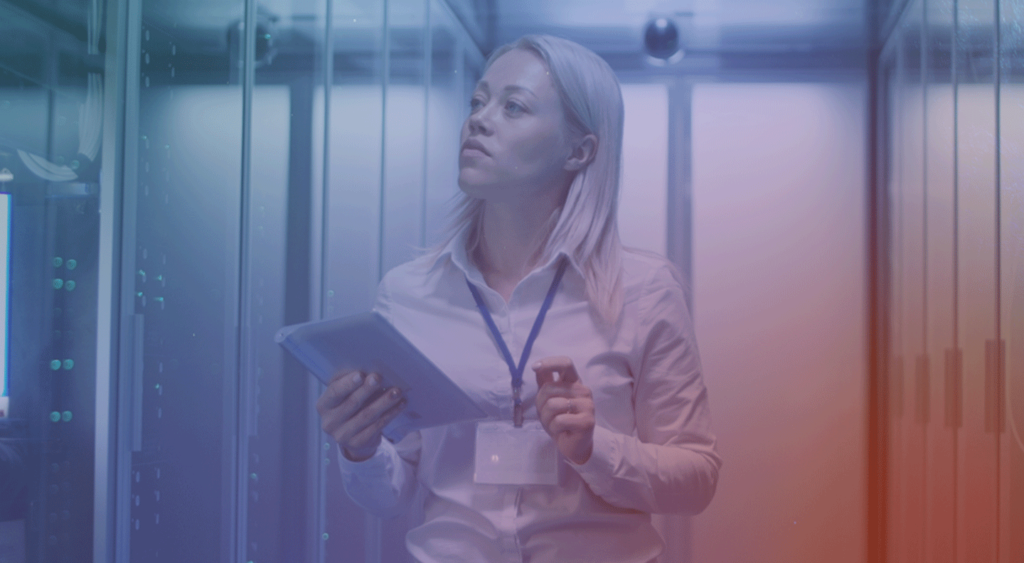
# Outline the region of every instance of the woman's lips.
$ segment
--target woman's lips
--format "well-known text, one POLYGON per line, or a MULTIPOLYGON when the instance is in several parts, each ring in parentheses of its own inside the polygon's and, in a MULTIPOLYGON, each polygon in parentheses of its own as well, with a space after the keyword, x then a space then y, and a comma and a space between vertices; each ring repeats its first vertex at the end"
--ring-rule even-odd
POLYGON ((490 156, 487 150, 483 146, 482 144, 474 140, 468 140, 462 144, 461 154, 472 155, 477 154, 479 155, 490 156))

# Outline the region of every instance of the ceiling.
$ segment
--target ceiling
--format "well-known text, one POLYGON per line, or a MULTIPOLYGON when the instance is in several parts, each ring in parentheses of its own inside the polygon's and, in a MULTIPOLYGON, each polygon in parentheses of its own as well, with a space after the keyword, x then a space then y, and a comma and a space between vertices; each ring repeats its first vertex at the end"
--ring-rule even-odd
POLYGON ((603 52, 638 52, 642 50, 644 25, 655 17, 669 17, 677 24, 685 47, 692 51, 715 52, 742 51, 771 52, 843 47, 858 48, 866 44, 868 0, 504 0, 495 0, 496 31, 498 43, 509 41, 525 33, 547 32, 569 37, 603 52))
MULTIPOLYGON (((618 68, 642 67, 644 59, 643 28, 654 17, 670 17, 679 29, 681 46, 687 54, 684 65, 705 64, 722 69, 724 59, 741 60, 740 66, 763 65, 767 56, 778 60, 772 64, 810 67, 834 65, 838 57, 846 61, 860 60, 868 42, 868 7, 886 0, 442 0, 458 15, 484 51, 528 33, 549 33, 575 40, 602 54, 618 68)), ((244 13, 245 0, 177 0, 144 2, 146 20, 178 37, 190 51, 216 53, 228 49, 228 30, 236 28, 244 13)), ((422 0, 332 0, 336 40, 364 41, 367 33, 372 37, 381 24, 384 4, 389 7, 389 21, 394 28, 422 26, 426 3, 422 0)), ((257 0, 261 13, 274 17, 281 38, 313 40, 327 0, 257 0)), ((49 21, 80 39, 85 39, 89 4, 78 0, 0 0, 0 7, 49 21)), ((24 26, 10 21, 0 24, 0 32, 12 32, 24 26)), ((22 50, 11 37, 1 43, 14 50, 22 50)))
MULTIPOLYGON (((655 16, 670 16, 678 24, 688 48, 705 50, 736 49, 783 49, 819 46, 823 43, 834 45, 862 45, 866 36, 866 17, 869 0, 444 0, 465 20, 485 21, 493 44, 499 44, 528 33, 554 33, 581 41, 602 51, 640 51, 644 24, 655 16)), ((178 21, 182 26, 192 28, 219 27, 241 18, 242 0, 176 0, 172 2, 147 2, 147 11, 162 21, 178 21)), ((334 0, 333 7, 336 21, 346 27, 374 26, 378 22, 383 0, 334 0)), ((323 9, 324 0, 258 0, 260 6, 285 21, 310 20, 323 9)), ((405 16, 417 21, 416 13, 423 10, 423 0, 388 0, 392 22, 398 22, 405 16)))

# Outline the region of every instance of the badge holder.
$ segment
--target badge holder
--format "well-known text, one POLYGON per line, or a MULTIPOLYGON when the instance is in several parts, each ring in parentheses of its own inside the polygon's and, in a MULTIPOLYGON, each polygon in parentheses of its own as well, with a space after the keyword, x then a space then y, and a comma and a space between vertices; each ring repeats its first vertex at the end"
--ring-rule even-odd
POLYGON ((558 462, 557 447, 538 420, 524 421, 523 427, 517 428, 509 421, 491 421, 477 423, 476 437, 474 483, 482 484, 515 485, 558 485, 558 462))

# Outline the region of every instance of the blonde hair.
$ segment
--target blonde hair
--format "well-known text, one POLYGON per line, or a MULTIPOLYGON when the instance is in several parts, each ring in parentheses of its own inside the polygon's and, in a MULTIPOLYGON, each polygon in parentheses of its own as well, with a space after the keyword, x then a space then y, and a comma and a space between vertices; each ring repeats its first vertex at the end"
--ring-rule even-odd
MULTIPOLYGON (((578 137, 593 133, 598 139, 595 155, 590 163, 578 172, 571 183, 557 220, 542 252, 541 263, 563 250, 583 272, 588 301, 599 319, 610 325, 616 324, 622 307, 621 274, 621 244, 617 227, 617 203, 619 187, 624 113, 621 91, 618 80, 609 65, 592 51, 574 42, 547 35, 528 35, 496 49, 485 65, 485 71, 501 56, 516 48, 536 54, 546 63, 561 101, 570 135, 578 137)), ((467 252, 478 243, 484 201, 459 193, 447 240, 437 248, 443 248, 465 227, 471 228, 467 252)))

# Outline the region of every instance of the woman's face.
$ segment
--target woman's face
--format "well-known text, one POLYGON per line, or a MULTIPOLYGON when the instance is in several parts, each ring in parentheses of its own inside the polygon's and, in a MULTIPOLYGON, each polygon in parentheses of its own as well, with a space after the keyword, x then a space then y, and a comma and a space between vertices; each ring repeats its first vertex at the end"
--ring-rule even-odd
POLYGON ((571 180, 574 172, 567 169, 567 160, 572 152, 561 102, 545 63, 537 55, 525 50, 513 49, 494 61, 476 87, 471 102, 471 113, 463 125, 461 139, 459 186, 468 195, 488 200, 508 202, 559 197, 571 180))

